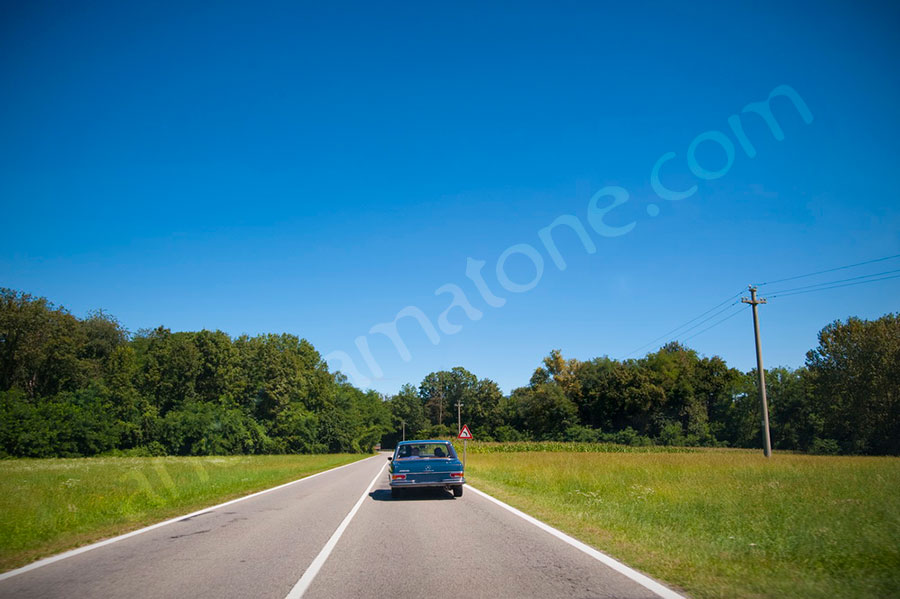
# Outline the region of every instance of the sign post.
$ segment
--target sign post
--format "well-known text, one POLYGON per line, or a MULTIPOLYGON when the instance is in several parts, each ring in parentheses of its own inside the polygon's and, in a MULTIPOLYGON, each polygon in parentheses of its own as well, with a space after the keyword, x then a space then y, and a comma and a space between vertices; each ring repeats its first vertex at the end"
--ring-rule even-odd
POLYGON ((458 435, 458 439, 464 440, 464 454, 463 465, 465 469, 467 453, 467 441, 474 438, 468 427, 466 423, 462 427, 458 435))

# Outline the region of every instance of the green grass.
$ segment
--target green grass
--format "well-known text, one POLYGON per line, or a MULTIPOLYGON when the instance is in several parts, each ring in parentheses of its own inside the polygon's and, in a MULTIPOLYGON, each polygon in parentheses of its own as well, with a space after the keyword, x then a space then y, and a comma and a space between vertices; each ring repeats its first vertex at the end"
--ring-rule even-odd
POLYGON ((324 455, 134 458, 38 459, 0 460, 0 571, 11 569, 45 556, 151 524, 366 457, 362 455, 330 454, 324 455))
POLYGON ((466 476, 473 485, 647 573, 697 597, 900 597, 900 458, 830 457, 777 453, 768 462, 760 453, 737 450, 702 450, 689 453, 550 451, 517 452, 474 450, 470 444, 466 476))

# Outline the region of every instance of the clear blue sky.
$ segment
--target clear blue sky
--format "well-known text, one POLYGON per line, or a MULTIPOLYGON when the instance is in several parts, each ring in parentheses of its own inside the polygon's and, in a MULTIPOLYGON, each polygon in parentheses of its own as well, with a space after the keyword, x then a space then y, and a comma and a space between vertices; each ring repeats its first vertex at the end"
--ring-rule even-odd
MULTIPOLYGON (((900 253, 898 13, 895 3, 694 3, 603 6, 597 3, 553 3, 487 8, 474 4, 383 4, 211 3, 25 2, 0 7, 0 194, 3 234, 0 238, 0 285, 46 297, 80 316, 100 307, 117 316, 130 331, 163 325, 175 330, 219 329, 232 333, 290 332, 309 339, 323 354, 345 350, 378 391, 392 392, 434 370, 461 365, 509 390, 526 382, 542 357, 556 347, 569 357, 622 356, 754 283, 900 253), (451 298, 433 292, 447 282, 457 285, 483 317, 473 322, 458 308, 448 318, 463 328, 433 345, 410 318, 399 324, 412 359, 404 363, 386 337, 367 333, 408 305, 418 307, 435 325, 451 298), (503 251, 528 243, 544 261, 541 278, 528 292, 512 293, 499 284, 495 267, 503 251), (590 228, 587 206, 594 193, 609 185, 626 189, 630 199, 604 217, 613 226, 636 223, 628 234, 606 238, 590 228), (771 102, 784 139, 776 140, 760 115, 740 111, 781 85, 796 89, 814 118, 808 124, 784 96, 771 102), (537 232, 566 213, 584 225, 597 251, 589 255, 571 230, 560 226, 552 235, 568 268, 559 271, 537 232), (696 164, 723 176, 705 179, 692 173, 685 154, 699 134, 719 130, 735 149, 731 165, 721 143, 706 140, 695 149, 696 164), (660 198, 650 185, 651 168, 668 151, 677 155, 661 167, 661 181, 672 189, 698 188, 679 202, 660 198), (485 261, 484 281, 506 305, 490 307, 465 275, 467 258, 485 261), (353 343, 364 334, 384 376, 374 378, 353 343), (736 114, 757 154, 750 159, 727 122, 736 114)), ((853 315, 871 319, 899 308, 900 278, 875 283, 778 298, 761 308, 765 365, 800 366, 824 324, 853 315)), ((746 311, 686 342, 743 370, 755 366, 750 313, 746 311)), ((781 289, 900 268, 900 259, 785 283, 781 289)), ((522 284, 536 277, 531 260, 517 253, 504 264, 511 281, 522 284)))

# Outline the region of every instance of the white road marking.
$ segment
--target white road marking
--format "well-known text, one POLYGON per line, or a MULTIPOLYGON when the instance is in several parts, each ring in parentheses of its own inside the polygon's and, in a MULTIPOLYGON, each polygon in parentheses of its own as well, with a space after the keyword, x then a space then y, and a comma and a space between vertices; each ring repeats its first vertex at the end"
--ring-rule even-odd
POLYGON ((156 529, 181 520, 192 517, 249 499, 287 487, 313 478, 331 472, 381 456, 379 454, 375 456, 333 468, 274 487, 241 497, 216 505, 203 508, 194 512, 151 525, 125 534, 88 545, 36 561, 23 567, 0 574, 0 581, 86 552, 104 546, 156 529))
POLYGON ((474 492, 554 536, 597 560, 665 599, 685 599, 684 597, 643 574, 642 574, 609 556, 597 550, 551 526, 467 484, 468 489, 474 492))
POLYGON ((285 599, 300 599, 304 594, 330 555, 340 538, 384 471, 385 465, 383 465, 359 499, 335 531, 323 548, 288 594, 285 599))

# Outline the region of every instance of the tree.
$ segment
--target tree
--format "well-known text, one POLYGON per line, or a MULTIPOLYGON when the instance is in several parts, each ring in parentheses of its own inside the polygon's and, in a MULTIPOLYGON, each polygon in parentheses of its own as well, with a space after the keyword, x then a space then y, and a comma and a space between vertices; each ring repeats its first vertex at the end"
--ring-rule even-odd
POLYGON ((73 391, 87 384, 90 379, 90 370, 79 355, 85 344, 85 331, 76 318, 63 308, 58 308, 43 298, 38 298, 8 289, 0 289, 0 390, 21 389, 31 398, 53 395, 62 391, 73 391))
POLYGON ((455 367, 450 371, 442 371, 429 373, 423 380, 419 387, 419 392, 425 404, 426 413, 432 424, 443 425, 445 417, 456 411, 456 403, 461 402, 464 408, 467 408, 477 383, 477 377, 462 367, 455 367))
POLYGON ((577 407, 565 394, 560 386, 554 382, 550 382, 531 387, 520 388, 513 391, 512 398, 516 403, 518 414, 518 419, 524 429, 530 432, 533 437, 539 439, 552 439, 559 438, 566 429, 577 421, 577 407))
POLYGON ((402 432, 405 426, 406 437, 412 439, 417 437, 420 431, 424 430, 427 425, 423 403, 418 391, 412 384, 404 384, 399 392, 388 399, 388 404, 391 416, 391 436, 386 441, 391 444, 402 439, 402 432))
POLYGON ((630 361, 623 363, 607 358, 599 358, 582 364, 577 373, 580 388, 579 397, 579 410, 586 424, 610 432, 633 428, 641 434, 658 434, 658 421, 663 419, 661 411, 666 399, 664 390, 652 380, 651 373, 642 362, 630 361))
POLYGON ((900 454, 900 314, 889 314, 873 321, 850 318, 845 322, 836 321, 822 329, 818 335, 819 347, 808 352, 806 361, 816 410, 821 416, 824 437, 836 440, 845 453, 900 454))
POLYGON ((804 368, 794 370, 783 367, 777 367, 766 371, 766 381, 769 409, 772 442, 777 449, 790 450, 809 450, 816 438, 821 435, 821 420, 815 410, 809 390, 809 372, 804 368))

